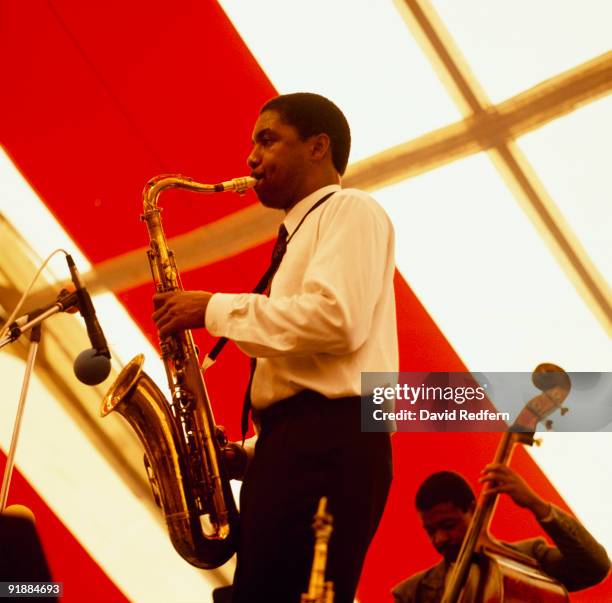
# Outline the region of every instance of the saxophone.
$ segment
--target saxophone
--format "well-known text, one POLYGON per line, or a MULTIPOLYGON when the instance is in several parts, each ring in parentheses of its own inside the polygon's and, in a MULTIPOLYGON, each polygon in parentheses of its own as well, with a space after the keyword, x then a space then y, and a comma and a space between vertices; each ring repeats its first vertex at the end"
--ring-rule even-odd
POLYGON ((325 577, 327 560, 328 544, 333 528, 333 518, 331 514, 326 511, 327 501, 327 497, 320 497, 319 503, 312 526, 315 534, 315 541, 313 561, 309 583, 308 592, 301 595, 300 603, 334 603, 334 587, 332 581, 326 581, 325 577))
MULTIPOLYGON (((142 368, 144 360, 142 353, 135 357, 125 366, 103 400, 100 412, 103 417, 115 410, 122 415, 135 431, 145 450, 144 462, 155 500, 162 510, 173 546, 186 561, 199 568, 212 569, 224 564, 234 553, 238 513, 220 455, 221 448, 226 442, 223 432, 216 427, 191 331, 187 330, 160 340, 160 347, 171 395, 170 402, 142 368)), ((207 193, 233 191, 242 194, 257 183, 253 177, 242 177, 215 185, 201 184, 180 175, 157 176, 147 183, 143 192, 144 213, 141 218, 146 224, 150 240, 150 246, 147 253, 157 292, 181 291, 182 287, 172 251, 168 248, 161 222, 158 198, 162 191, 171 188, 183 188, 191 191, 207 193)))

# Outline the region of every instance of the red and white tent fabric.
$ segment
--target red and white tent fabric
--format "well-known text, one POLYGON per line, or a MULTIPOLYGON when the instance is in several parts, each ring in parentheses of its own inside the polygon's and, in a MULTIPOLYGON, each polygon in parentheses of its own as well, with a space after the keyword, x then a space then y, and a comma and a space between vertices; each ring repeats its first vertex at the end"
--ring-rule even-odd
MULTIPOLYGON (((33 266, 59 246, 74 254, 95 295, 94 301, 118 368, 141 350, 147 354, 147 372, 164 384, 150 312, 152 289, 143 249, 148 243, 140 218, 142 185, 153 175, 180 172, 200 182, 216 182, 245 174, 252 125, 263 102, 277 93, 307 90, 325 94, 346 111, 355 141, 346 183, 370 189, 392 217, 397 234, 397 301, 402 371, 530 371, 541 362, 553 362, 571 371, 609 371, 612 366, 610 298, 612 210, 606 127, 612 115, 608 2, 497 3, 434 1, 244 1, 108 2, 98 5, 68 0, 0 3, 1 94, 0 99, 0 304, 8 317, 33 266)), ((58 317, 30 391, 10 502, 32 507, 54 578, 64 583, 65 601, 207 601, 214 586, 231 581, 231 567, 208 573, 191 568, 173 552, 157 513, 139 486, 142 474, 121 462, 123 443, 99 428, 94 411, 109 383, 94 389, 73 385, 69 349, 86 341, 76 317, 58 317)), ((357 597, 365 603, 390 600, 389 589, 400 580, 437 559, 412 509, 415 490, 427 474, 442 469, 460 470, 472 483, 493 455, 500 434, 427 434, 394 435, 395 479, 385 515, 367 560, 357 597)), ((164 226, 173 243, 185 287, 222 291, 248 291, 269 257, 273 225, 259 214, 254 195, 207 197, 172 191, 164 198, 164 226)), ((612 491, 610 425, 606 433, 545 435, 541 449, 517 453, 513 463, 541 495, 574 512, 611 552, 612 532, 607 519, 612 491)), ((238 438, 240 403, 248 369, 246 360, 232 345, 210 373, 209 386, 217 420, 238 438)), ((4 397, 0 409, 0 448, 7 453, 26 349, 0 353, 4 397)), ((493 526, 497 537, 512 540, 540 533, 529 514, 504 501, 493 526)), ((573 601, 612 601, 612 582, 572 596, 573 601)), ((47 286, 66 280, 59 258, 45 276, 47 286)), ((200 349, 208 349, 211 338, 198 332, 200 349)))

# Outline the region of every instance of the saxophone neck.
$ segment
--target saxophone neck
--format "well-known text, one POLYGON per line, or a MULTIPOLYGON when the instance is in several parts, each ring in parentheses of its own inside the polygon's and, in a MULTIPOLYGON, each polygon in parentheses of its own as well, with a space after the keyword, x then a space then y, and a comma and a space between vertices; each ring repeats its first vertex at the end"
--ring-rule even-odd
POLYGON ((181 188, 195 192, 206 193, 229 192, 236 192, 242 195, 250 188, 254 187, 257 181, 255 178, 248 176, 236 178, 216 184, 207 184, 196 182, 191 178, 183 176, 179 174, 173 175, 160 175, 155 177, 148 181, 143 190, 143 199, 144 213, 146 216, 149 212, 158 211, 158 199, 160 194, 165 190, 171 188, 181 188))

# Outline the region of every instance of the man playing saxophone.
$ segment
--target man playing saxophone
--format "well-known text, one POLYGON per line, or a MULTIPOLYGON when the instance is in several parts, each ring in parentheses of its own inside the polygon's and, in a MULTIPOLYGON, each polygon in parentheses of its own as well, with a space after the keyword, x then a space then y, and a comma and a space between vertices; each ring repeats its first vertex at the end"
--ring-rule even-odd
POLYGON ((204 327, 213 335, 227 337, 254 360, 245 405, 251 406, 259 434, 243 482, 240 500, 241 524, 233 597, 235 603, 260 600, 283 603, 298 602, 308 585, 313 543, 310 522, 320 496, 327 496, 335 527, 329 546, 327 576, 334 584, 336 603, 352 603, 366 552, 380 520, 392 478, 389 433, 361 433, 360 420, 361 371, 397 372, 398 360, 394 291, 394 233, 389 219, 380 206, 365 192, 340 187, 350 151, 350 129, 342 112, 326 98, 308 92, 277 96, 264 105, 254 126, 252 151, 246 161, 258 181, 254 189, 262 205, 285 211, 266 288, 262 293, 240 294, 200 291, 164 293, 155 296, 153 317, 162 338, 185 329, 204 327))

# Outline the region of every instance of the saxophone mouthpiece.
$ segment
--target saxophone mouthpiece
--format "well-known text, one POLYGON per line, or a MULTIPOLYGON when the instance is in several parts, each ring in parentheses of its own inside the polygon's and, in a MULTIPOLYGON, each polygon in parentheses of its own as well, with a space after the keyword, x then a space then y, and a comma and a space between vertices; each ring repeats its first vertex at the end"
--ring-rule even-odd
POLYGON ((242 195, 249 189, 254 187, 258 180, 250 176, 245 176, 222 182, 214 185, 215 192, 229 192, 227 191, 235 192, 242 195))

